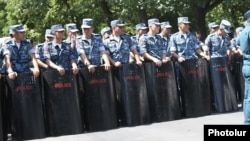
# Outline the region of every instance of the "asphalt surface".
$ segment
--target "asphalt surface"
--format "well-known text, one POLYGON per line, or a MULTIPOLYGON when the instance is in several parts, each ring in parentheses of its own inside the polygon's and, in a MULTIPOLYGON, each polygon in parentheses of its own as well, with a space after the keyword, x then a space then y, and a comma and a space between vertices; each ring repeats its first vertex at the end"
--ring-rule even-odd
POLYGON ((183 140, 188 141, 203 141, 203 131, 204 125, 210 125, 214 124, 219 125, 243 125, 243 113, 241 109, 240 110, 228 113, 214 113, 210 115, 200 117, 192 118, 185 118, 177 120, 150 124, 131 127, 121 127, 105 131, 88 133, 84 133, 75 135, 71 135, 55 137, 50 137, 42 139, 30 140, 31 141, 179 141, 183 140))

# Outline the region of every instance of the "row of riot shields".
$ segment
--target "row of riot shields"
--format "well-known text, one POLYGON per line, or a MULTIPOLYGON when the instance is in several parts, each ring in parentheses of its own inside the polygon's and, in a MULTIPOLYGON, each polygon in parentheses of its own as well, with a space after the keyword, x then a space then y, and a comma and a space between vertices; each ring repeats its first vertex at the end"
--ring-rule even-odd
POLYGON ((33 77, 31 73, 20 73, 15 80, 6 79, 11 91, 11 105, 9 110, 11 111, 11 131, 14 139, 21 140, 40 138, 51 136, 57 136, 112 129, 121 126, 133 126, 157 122, 175 120, 184 117, 193 117, 207 115, 211 113, 211 106, 213 103, 219 112, 236 110, 235 99, 232 77, 227 69, 226 61, 220 58, 212 59, 210 65, 206 60, 202 59, 191 59, 179 64, 181 93, 179 94, 177 88, 175 69, 173 62, 164 63, 161 67, 157 67, 153 62, 145 63, 142 67, 135 64, 125 64, 118 68, 112 68, 111 71, 105 71, 103 67, 96 67, 95 72, 91 73, 86 69, 80 69, 79 75, 73 75, 71 70, 67 70, 65 74, 61 75, 56 71, 44 71, 39 78, 33 77))

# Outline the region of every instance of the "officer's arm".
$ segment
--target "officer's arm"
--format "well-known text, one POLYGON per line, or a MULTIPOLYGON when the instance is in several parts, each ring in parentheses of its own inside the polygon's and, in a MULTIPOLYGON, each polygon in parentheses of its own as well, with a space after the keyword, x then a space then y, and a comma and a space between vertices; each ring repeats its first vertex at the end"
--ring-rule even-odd
POLYGON ((13 73, 14 73, 13 68, 12 70, 11 57, 9 55, 5 55, 5 62, 7 70, 7 72, 8 74, 13 73))
POLYGON ((46 64, 50 67, 59 71, 61 68, 62 70, 62 68, 51 61, 52 60, 48 58, 47 60, 46 58, 46 64))
POLYGON ((140 57, 136 49, 133 49, 132 51, 134 55, 136 62, 137 65, 142 65, 142 63, 140 59, 140 57))
POLYGON ((38 66, 39 66, 46 69, 48 68, 48 65, 43 62, 39 59, 37 59, 37 62, 38 66))
POLYGON ((101 55, 104 60, 105 64, 106 64, 110 65, 110 61, 108 56, 110 56, 105 52, 107 51, 101 51, 101 55))
POLYGON ((39 74, 39 70, 37 60, 35 56, 35 54, 30 54, 31 60, 34 68, 33 69, 33 73, 35 76, 36 78, 39 74))

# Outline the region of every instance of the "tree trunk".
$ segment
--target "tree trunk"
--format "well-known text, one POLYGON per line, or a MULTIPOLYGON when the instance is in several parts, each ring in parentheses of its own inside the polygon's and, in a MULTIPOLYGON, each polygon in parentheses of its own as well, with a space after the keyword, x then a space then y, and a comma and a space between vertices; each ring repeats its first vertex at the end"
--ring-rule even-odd
POLYGON ((201 41, 204 41, 207 36, 208 29, 207 28, 205 19, 206 13, 205 9, 197 7, 194 6, 193 8, 194 12, 195 24, 194 22, 195 28, 198 32, 199 30, 201 34, 201 41))
POLYGON ((110 10, 110 8, 107 1, 105 0, 101 0, 100 4, 103 11, 107 18, 107 22, 106 20, 108 26, 109 24, 110 26, 110 23, 113 19, 113 14, 110 10))

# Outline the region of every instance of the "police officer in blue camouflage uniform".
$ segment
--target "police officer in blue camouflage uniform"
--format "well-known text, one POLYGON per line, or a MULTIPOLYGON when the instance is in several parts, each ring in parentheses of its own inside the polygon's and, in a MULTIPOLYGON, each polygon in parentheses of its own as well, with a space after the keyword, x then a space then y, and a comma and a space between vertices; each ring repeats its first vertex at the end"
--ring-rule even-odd
MULTIPOLYGON (((142 35, 147 33, 147 29, 148 29, 146 25, 144 24, 146 23, 140 23, 138 24, 137 24, 135 28, 136 28, 136 34, 135 36, 131 36, 132 41, 137 45, 137 51, 140 52, 139 46, 138 45, 139 39, 142 35)), ((130 63, 135 61, 134 56, 132 52, 130 52, 130 63)), ((140 54, 140 60, 143 61, 144 61, 143 55, 142 57, 140 54)))
POLYGON ((44 57, 44 53, 43 55, 44 51, 44 45, 45 43, 53 41, 53 37, 52 33, 50 29, 46 29, 45 34, 45 42, 43 43, 39 43, 41 44, 36 45, 35 50, 36 48, 36 55, 35 53, 37 60, 37 62, 41 70, 42 69, 48 69, 48 66, 45 62, 44 57))
POLYGON ((245 82, 245 90, 243 104, 244 120, 244 124, 249 125, 250 125, 250 10, 248 10, 244 15, 244 17, 246 20, 245 28, 243 30, 240 35, 239 40, 240 47, 243 55, 243 64, 242 71, 245 82))
POLYGON ((104 42, 104 38, 105 39, 111 35, 111 29, 108 25, 107 27, 105 27, 101 30, 100 34, 101 32, 102 39, 104 42))
POLYGON ((179 17, 178 20, 179 32, 176 33, 171 36, 170 41, 170 50, 173 56, 174 57, 176 58, 179 63, 180 63, 186 60, 187 59, 192 59, 197 58, 197 55, 195 54, 198 54, 203 57, 205 57, 208 61, 210 57, 203 52, 202 51, 200 48, 199 44, 194 34, 192 34, 189 30, 190 25, 189 27, 190 22, 188 21, 188 17, 179 17))
POLYGON ((159 19, 155 18, 153 18, 148 20, 148 26, 149 30, 147 34, 145 34, 140 37, 138 45, 140 49, 140 54, 142 54, 146 62, 147 61, 153 61, 157 66, 161 66, 162 64, 162 62, 167 62, 166 57, 166 49, 164 46, 162 38, 158 35, 160 28, 160 24, 159 19))
POLYGON ((77 43, 78 53, 80 57, 80 62, 79 60, 78 65, 82 67, 86 67, 87 66, 90 72, 94 72, 96 66, 104 65, 105 70, 109 70, 110 69, 110 65, 109 58, 107 54, 103 43, 100 35, 98 34, 94 34, 93 31, 94 30, 93 25, 93 19, 89 18, 85 18, 84 20, 83 18, 81 29, 82 27, 82 32, 83 34, 77 38, 77 43), (103 65, 102 58, 104 62, 104 64, 103 65))
POLYGON ((188 17, 180 17, 179 16, 178 21, 179 32, 178 32, 174 34, 170 37, 170 44, 169 42, 170 47, 170 51, 173 57, 176 61, 175 66, 176 75, 178 91, 179 95, 180 93, 180 82, 179 67, 179 63, 181 63, 185 61, 187 59, 192 59, 197 58, 197 54, 198 54, 208 60, 211 58, 208 55, 203 52, 202 51, 196 38, 194 34, 193 34, 189 31, 190 25, 189 27, 190 22, 188 21, 188 17))
POLYGON ((210 34, 216 32, 218 30, 219 26, 216 22, 212 22, 208 24, 209 32, 210 34))
POLYGON ((70 43, 71 42, 71 38, 76 38, 77 37, 77 33, 79 30, 78 31, 77 27, 75 23, 68 23, 70 24, 66 24, 67 37, 65 41, 64 39, 65 42, 70 43))
POLYGON ((215 32, 209 35, 208 36, 205 41, 205 45, 209 48, 207 48, 211 57, 211 58, 222 57, 230 57, 228 58, 230 61, 231 57, 231 53, 228 54, 228 51, 232 52, 231 39, 228 34, 228 33, 232 32, 230 30, 231 25, 229 21, 225 20, 222 20, 220 25, 218 31, 215 32))
POLYGON ((239 38, 241 31, 242 33, 243 27, 237 27, 235 30, 235 37, 231 39, 231 42, 232 50, 234 54, 238 54, 241 55, 242 53, 239 46, 237 44, 239 41, 238 42, 239 38))
POLYGON ((119 67, 123 64, 127 64, 129 63, 130 51, 133 52, 134 56, 135 56, 136 64, 141 65, 142 63, 140 60, 136 47, 136 44, 132 41, 130 36, 126 34, 124 34, 124 25, 121 20, 117 20, 119 19, 111 21, 112 33, 109 37, 104 40, 104 44, 106 49, 108 52, 110 57, 110 61, 115 67, 119 67))
POLYGON ((9 40, 6 41, 3 45, 3 50, 4 48, 3 54, 5 58, 5 62, 4 63, 3 68, 6 72, 7 73, 9 78, 14 80, 18 73, 27 72, 33 72, 34 76, 37 77, 39 76, 39 70, 36 58, 35 57, 35 51, 32 47, 32 45, 29 41, 25 39, 25 30, 21 24, 17 24, 19 25, 15 25, 11 26, 11 30, 13 31, 13 38, 9 40), (29 65, 30 62, 32 62, 34 68, 31 69, 29 65))
POLYGON ((47 65, 51 68, 57 70, 62 75, 64 75, 65 71, 65 69, 72 69, 74 75, 78 73, 78 69, 76 61, 77 61, 77 57, 75 56, 76 52, 76 50, 75 46, 72 46, 75 44, 71 44, 64 42, 63 43, 64 33, 64 29, 61 24, 51 25, 51 31, 53 35, 53 41, 44 44, 44 59, 47 65))
POLYGON ((171 35, 171 30, 172 26, 170 25, 169 21, 164 21, 166 22, 161 22, 161 33, 159 34, 163 40, 164 47, 166 51, 166 60, 169 61, 171 60, 171 53, 169 48, 169 44, 171 35))

